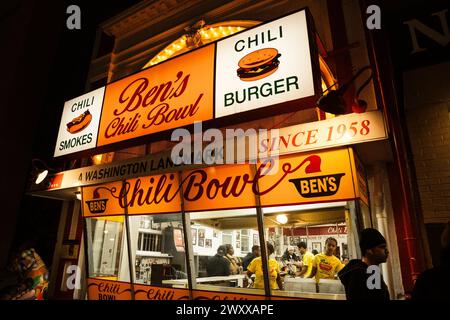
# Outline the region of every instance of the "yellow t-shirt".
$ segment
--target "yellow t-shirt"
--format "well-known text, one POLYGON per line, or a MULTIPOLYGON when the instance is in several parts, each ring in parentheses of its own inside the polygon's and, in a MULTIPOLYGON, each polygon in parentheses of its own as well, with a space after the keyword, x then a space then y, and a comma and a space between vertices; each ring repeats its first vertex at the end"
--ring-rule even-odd
POLYGON ((308 278, 310 276, 313 266, 315 255, 308 251, 303 255, 302 262, 303 262, 303 266, 307 266, 307 270, 306 272, 303 276, 304 278, 308 278))
MULTIPOLYGON (((254 288, 263 289, 264 287, 264 281, 262 265, 262 261, 261 257, 256 257, 258 258, 253 259, 249 265, 248 264, 247 270, 248 270, 255 274, 254 288)), ((269 277, 270 285, 271 289, 279 289, 276 281, 277 277, 280 272, 279 263, 274 259, 269 259, 269 277)))
POLYGON ((317 269, 315 276, 316 280, 321 279, 334 279, 335 274, 337 274, 344 266, 338 258, 334 256, 328 256, 323 253, 315 255, 313 264, 317 269))

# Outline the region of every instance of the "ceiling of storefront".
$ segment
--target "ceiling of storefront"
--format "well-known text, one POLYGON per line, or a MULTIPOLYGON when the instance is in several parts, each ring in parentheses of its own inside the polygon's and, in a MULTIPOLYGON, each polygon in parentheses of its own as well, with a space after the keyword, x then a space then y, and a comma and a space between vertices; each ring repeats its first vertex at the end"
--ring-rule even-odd
MULTIPOLYGON (((329 208, 313 210, 299 211, 294 211, 287 213, 282 211, 274 213, 266 214, 264 221, 265 227, 297 227, 341 222, 345 221, 345 207, 338 207, 336 208, 329 208), (286 224, 282 224, 276 221, 276 216, 279 214, 286 214, 288 218, 288 222, 286 224)), ((219 217, 195 219, 191 219, 191 221, 200 224, 222 230, 251 229, 257 229, 257 224, 256 213, 252 213, 247 210, 240 214, 238 209, 234 214, 230 212, 228 216, 223 214, 219 217)))

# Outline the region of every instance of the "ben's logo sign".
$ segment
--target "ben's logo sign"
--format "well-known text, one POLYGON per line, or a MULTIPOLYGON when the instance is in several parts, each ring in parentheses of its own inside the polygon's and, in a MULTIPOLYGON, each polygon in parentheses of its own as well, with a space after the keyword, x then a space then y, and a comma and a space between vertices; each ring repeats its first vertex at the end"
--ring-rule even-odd
MULTIPOLYGON (((305 198, 309 198, 329 196, 335 195, 339 189, 341 179, 346 173, 336 173, 338 174, 323 175, 311 176, 309 177, 289 179, 289 180, 295 187, 300 195, 305 198)), ((321 172, 321 160, 320 156, 316 155, 312 155, 306 159, 310 161, 310 163, 305 170, 306 174, 311 174, 321 172)))
POLYGON ((89 200, 85 201, 89 209, 90 213, 95 214, 103 213, 106 211, 108 199, 101 199, 99 192, 99 189, 106 188, 102 187, 97 187, 99 188, 94 189, 93 196, 93 200, 89 200))

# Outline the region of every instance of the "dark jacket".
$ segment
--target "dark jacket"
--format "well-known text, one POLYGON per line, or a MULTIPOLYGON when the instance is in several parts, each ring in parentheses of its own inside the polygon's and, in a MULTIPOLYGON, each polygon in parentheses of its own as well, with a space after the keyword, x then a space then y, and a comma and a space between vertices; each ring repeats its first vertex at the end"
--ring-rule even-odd
POLYGON ((420 275, 416 281, 412 294, 412 300, 450 300, 450 249, 443 252, 440 266, 435 267, 431 269, 425 271, 420 275))
POLYGON ((208 277, 217 276, 229 276, 230 274, 230 262, 222 256, 218 254, 215 255, 208 260, 207 267, 207 271, 208 277))
POLYGON ((347 300, 371 300, 386 301, 390 300, 389 291, 381 275, 381 289, 370 289, 367 285, 367 279, 372 275, 367 273, 368 265, 361 260, 357 259, 353 259, 337 274, 345 288, 347 300))
POLYGON ((244 272, 245 271, 246 271, 248 266, 255 257, 256 259, 256 256, 252 253, 248 253, 243 259, 242 264, 244 272))

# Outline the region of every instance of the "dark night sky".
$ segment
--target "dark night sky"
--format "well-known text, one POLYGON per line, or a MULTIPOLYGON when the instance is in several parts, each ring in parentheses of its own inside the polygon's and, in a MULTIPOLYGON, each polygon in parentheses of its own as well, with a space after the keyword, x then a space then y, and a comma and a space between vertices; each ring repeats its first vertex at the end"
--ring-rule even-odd
POLYGON ((19 245, 25 241, 35 240, 48 264, 54 247, 61 201, 41 199, 24 195, 25 187, 31 171, 31 158, 43 159, 50 167, 57 167, 61 164, 53 161, 52 157, 64 101, 83 94, 97 27, 100 23, 138 2, 137 0, 69 1, 7 0, 0 3, 0 28, 2 72, 0 91, 1 120, 0 133, 0 146, 2 150, 1 167, 4 173, 0 185, 0 199, 2 203, 2 222, 0 226, 0 268, 4 265, 10 246, 19 245), (67 30, 66 25, 66 8, 73 4, 79 5, 81 10, 81 30, 67 30))

